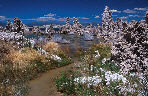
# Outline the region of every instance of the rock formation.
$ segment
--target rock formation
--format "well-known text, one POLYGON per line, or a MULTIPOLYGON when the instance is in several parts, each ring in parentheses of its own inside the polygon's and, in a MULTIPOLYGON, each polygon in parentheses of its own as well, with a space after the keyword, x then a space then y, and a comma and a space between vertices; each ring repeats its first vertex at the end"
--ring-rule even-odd
POLYGON ((148 10, 146 13, 146 22, 148 25, 148 10))
POLYGON ((106 6, 104 10, 104 13, 102 15, 102 27, 103 35, 109 36, 113 33, 114 29, 114 23, 112 18, 112 14, 111 9, 110 11, 108 6, 106 6))

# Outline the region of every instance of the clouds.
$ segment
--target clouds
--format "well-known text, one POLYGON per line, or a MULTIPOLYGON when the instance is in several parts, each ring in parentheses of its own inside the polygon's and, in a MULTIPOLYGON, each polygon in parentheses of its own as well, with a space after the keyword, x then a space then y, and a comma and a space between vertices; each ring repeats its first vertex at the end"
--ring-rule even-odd
POLYGON ((4 16, 0 16, 0 21, 2 21, 6 19, 6 17, 4 16))
POLYGON ((134 18, 138 18, 143 16, 135 15, 129 15, 127 16, 119 17, 122 19, 134 18))
POLYGON ((96 18, 96 19, 101 17, 98 16, 93 17, 96 18))
POLYGON ((129 17, 126 16, 122 16, 124 17, 120 17, 120 19, 127 19, 129 17))
POLYGON ((114 17, 119 16, 117 15, 111 15, 114 17))
POLYGON ((66 20, 65 16, 64 18, 59 18, 55 20, 59 21, 66 21, 66 20))
POLYGON ((135 15, 131 15, 131 14, 127 16, 119 17, 122 19, 135 18, 139 18, 144 16, 135 15))
POLYGON ((90 18, 84 17, 78 17, 81 19, 85 19, 85 20, 90 18))
POLYGON ((141 11, 148 11, 148 8, 134 8, 134 10, 141 11))
POLYGON ((128 9, 122 11, 125 13, 136 13, 136 11, 128 9))
POLYGON ((0 21, 11 20, 13 20, 13 18, 8 18, 5 16, 0 16, 0 21))
POLYGON ((138 15, 128 15, 128 17, 141 17, 138 15))
POLYGON ((2 21, 7 20, 12 18, 7 18, 4 16, 0 16, 0 21, 2 21))
POLYGON ((148 11, 148 8, 136 8, 132 9, 127 9, 122 11, 125 13, 134 13, 142 12, 146 11, 144 12, 148 11))
POLYGON ((110 11, 114 12, 112 13, 120 13, 122 12, 114 9, 110 11))
POLYGON ((50 13, 45 15, 44 16, 52 17, 57 15, 55 14, 50 13))
POLYGON ((146 12, 147 10, 148 12, 148 8, 147 7, 145 8, 138 8, 128 9, 121 11, 124 13, 126 13, 126 16, 120 17, 122 19, 133 19, 136 18, 134 19, 138 18, 142 18, 146 16, 144 16, 146 12))
MULTIPOLYGON (((20 19, 23 20, 28 20, 31 21, 29 20, 38 21, 54 21, 59 19, 56 19, 55 15, 56 17, 56 14, 50 13, 48 14, 46 14, 42 17, 35 18, 29 19, 20 19)), ((61 22, 61 17, 60 20, 61 22)))
POLYGON ((52 21, 57 20, 53 17, 40 17, 35 20, 37 21, 52 21))
MULTIPOLYGON (((145 12, 148 11, 148 7, 143 7, 145 8, 139 8, 123 9, 124 10, 116 9, 112 9, 111 11, 113 14, 112 15, 114 19, 117 17, 121 18, 122 19, 129 19, 127 20, 135 19, 139 20, 143 18, 144 16, 145 18, 145 12)), ((63 15, 62 17, 55 13, 49 13, 47 14, 43 14, 42 16, 34 18, 33 17, 24 19, 25 18, 21 18, 21 20, 36 21, 66 21, 66 17, 69 17, 67 16, 64 17, 63 15)), ((98 14, 100 12, 95 12, 97 13, 92 13, 95 15, 90 15, 92 14, 85 16, 87 17, 76 17, 79 19, 83 22, 84 20, 84 22, 88 21, 87 22, 91 20, 91 21, 94 20, 94 21, 99 19, 100 21, 101 19, 101 14, 102 13, 98 14), (87 16, 92 16, 88 18, 87 16)), ((0 16, 0 21, 9 20, 13 20, 12 18, 8 18, 5 16, 0 16)), ((72 15, 70 20, 72 21, 72 17, 73 19, 72 15)), ((76 13, 75 15, 77 15, 76 13)))
POLYGON ((48 14, 46 14, 42 17, 37 18, 36 21, 52 21, 56 20, 55 15, 56 17, 56 14, 50 13, 48 14))
MULTIPOLYGON (((58 14, 48 13, 50 14, 45 14, 44 16, 36 18, 28 19, 20 19, 23 20, 30 20, 33 21, 31 20, 36 21, 66 21, 66 17, 61 17, 56 15, 58 14)), ((80 19, 88 20, 90 18, 84 17, 76 17, 80 19)), ((71 18, 73 18, 72 16, 71 18)))

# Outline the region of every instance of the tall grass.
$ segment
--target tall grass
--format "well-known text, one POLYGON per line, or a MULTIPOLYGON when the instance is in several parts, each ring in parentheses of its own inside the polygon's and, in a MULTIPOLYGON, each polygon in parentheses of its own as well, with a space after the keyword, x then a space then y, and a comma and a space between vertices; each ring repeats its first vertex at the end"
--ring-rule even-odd
POLYGON ((43 49, 47 51, 48 52, 58 51, 60 49, 60 45, 59 47, 58 43, 53 42, 49 42, 43 46, 43 49))
POLYGON ((15 91, 19 91, 21 95, 17 95, 20 96, 25 96, 25 94, 24 93, 29 89, 23 84, 26 84, 27 81, 32 79, 39 75, 38 74, 38 73, 45 72, 50 69, 51 69, 51 66, 56 65, 53 67, 60 67, 71 63, 71 60, 68 55, 65 54, 60 48, 58 44, 53 42, 50 42, 43 46, 43 48, 49 53, 47 54, 40 54, 40 52, 38 50, 29 48, 23 48, 19 50, 14 49, 13 46, 8 46, 9 44, 4 43, 3 46, 0 46, 0 50, 2 54, 0 54, 1 58, 0 59, 0 95, 3 96, 14 96, 14 94, 19 94, 15 91), (60 61, 53 60, 51 57, 51 54, 59 56, 62 60, 60 61), (19 86, 23 85, 22 86, 22 87, 19 86), (22 95, 23 93, 24 95, 22 95))

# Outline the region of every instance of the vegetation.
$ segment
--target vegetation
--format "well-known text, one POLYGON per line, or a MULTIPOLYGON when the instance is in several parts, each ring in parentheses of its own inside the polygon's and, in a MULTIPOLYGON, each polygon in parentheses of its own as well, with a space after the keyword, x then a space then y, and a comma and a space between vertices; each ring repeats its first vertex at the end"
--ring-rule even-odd
POLYGON ((38 76, 39 73, 45 72, 51 69, 52 68, 60 67, 71 63, 71 59, 61 50, 57 48, 54 44, 58 46, 57 43, 52 42, 52 44, 46 43, 48 44, 44 46, 48 46, 48 48, 44 48, 47 50, 47 54, 45 54, 36 49, 31 49, 33 48, 26 47, 19 49, 13 48, 13 45, 8 44, 4 42, 3 43, 0 50, 1 50, 2 55, 1 53, 0 68, 0 95, 4 96, 15 95, 23 96, 27 96, 28 94, 29 87, 26 85, 28 80, 30 80, 38 76), (55 60, 59 58, 61 59, 59 60, 55 60), (50 51, 53 50, 55 51, 50 51), (53 49, 50 49, 51 48, 53 49), (51 50, 48 50, 49 49, 51 50))
POLYGON ((136 96, 142 92, 144 88, 145 88, 140 80, 139 76, 135 75, 132 73, 125 75, 126 74, 122 74, 120 66, 119 66, 112 62, 107 58, 110 58, 111 54, 110 52, 111 49, 109 44, 96 44, 98 45, 93 45, 89 50, 85 52, 81 52, 80 54, 82 54, 81 57, 82 58, 80 62, 81 62, 81 66, 77 67, 79 69, 73 70, 72 71, 72 72, 62 74, 62 75, 57 77, 56 82, 57 87, 58 91, 67 95, 74 96, 72 95, 79 96, 123 96, 136 96), (96 50, 99 50, 100 55, 96 54, 96 50))

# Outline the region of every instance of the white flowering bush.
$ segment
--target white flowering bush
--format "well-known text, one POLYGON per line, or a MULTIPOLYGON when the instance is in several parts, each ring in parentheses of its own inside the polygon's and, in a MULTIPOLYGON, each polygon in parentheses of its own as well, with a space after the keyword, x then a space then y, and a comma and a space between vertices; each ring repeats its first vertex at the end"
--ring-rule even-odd
POLYGON ((132 26, 128 27, 128 28, 125 33, 122 33, 123 35, 121 39, 117 39, 117 42, 114 42, 111 53, 112 53, 112 60, 117 63, 117 64, 121 66, 121 70, 126 74, 131 71, 141 72, 145 74, 147 74, 148 72, 148 57, 147 59, 148 53, 148 45, 147 41, 148 39, 147 34, 148 36, 148 31, 146 30, 146 26, 148 26, 145 22, 144 24, 141 22, 134 22, 133 20, 132 26))

